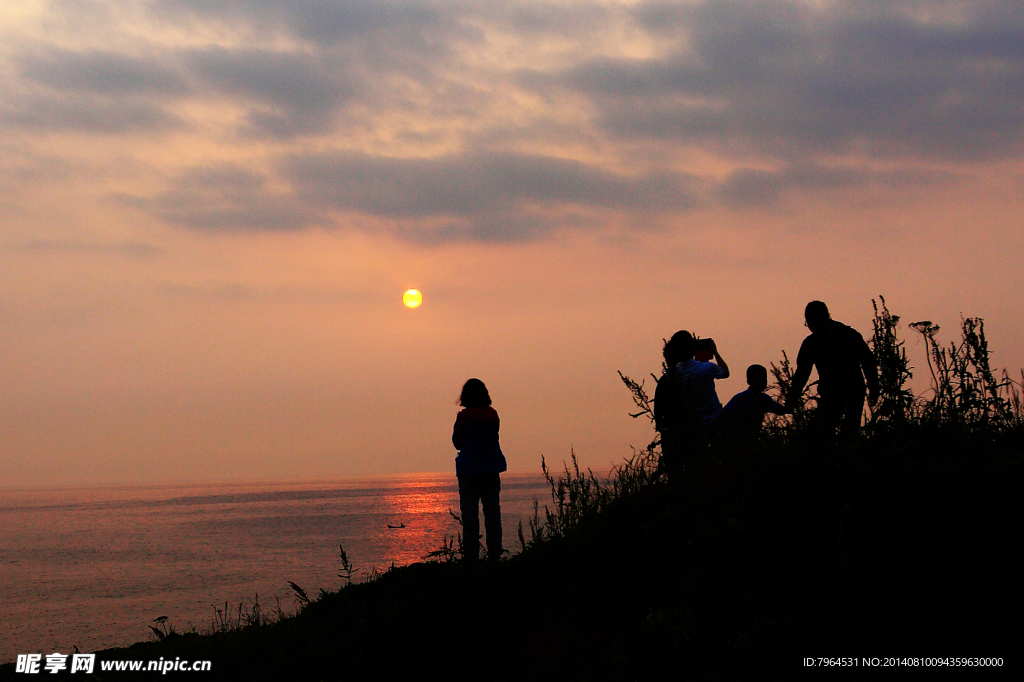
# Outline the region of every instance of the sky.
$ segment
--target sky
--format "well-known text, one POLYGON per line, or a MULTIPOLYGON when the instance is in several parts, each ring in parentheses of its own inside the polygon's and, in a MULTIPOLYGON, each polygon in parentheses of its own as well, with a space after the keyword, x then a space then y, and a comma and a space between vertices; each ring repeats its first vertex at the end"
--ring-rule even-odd
MULTIPOLYGON (((1024 198, 1024 15, 1014 1, 719 1, 694 2, 273 0, 25 0, 0 5, 0 488, 352 476, 455 469, 450 438, 461 384, 474 375, 486 382, 502 421, 501 442, 512 470, 538 470, 541 456, 557 464, 573 453, 599 473, 652 438, 650 424, 629 418, 632 403, 616 372, 642 379, 660 371, 662 340, 681 328, 714 338, 736 376, 717 385, 723 401, 744 388, 743 368, 794 356, 804 335, 802 306, 823 299, 836 318, 870 334, 871 302, 882 294, 905 323, 929 319, 951 340, 962 315, 984 317, 997 367, 1024 367, 1024 198), (402 293, 412 286, 424 292, 420 309, 403 308, 402 293)), ((903 326, 918 386, 925 372, 922 342, 903 326)))

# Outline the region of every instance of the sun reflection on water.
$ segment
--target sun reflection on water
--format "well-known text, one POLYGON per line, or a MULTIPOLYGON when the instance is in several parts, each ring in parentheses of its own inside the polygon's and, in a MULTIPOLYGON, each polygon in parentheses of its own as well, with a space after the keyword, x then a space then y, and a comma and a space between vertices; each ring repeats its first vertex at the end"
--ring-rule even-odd
MULTIPOLYGON (((454 474, 421 474, 395 477, 308 482, 164 486, 122 488, 3 492, 0 496, 0 559, 5 567, 5 579, 0 585, 0 623, 4 623, 0 662, 24 651, 78 647, 85 649, 129 644, 149 637, 147 622, 157 615, 169 615, 178 626, 209 621, 211 604, 250 599, 258 591, 261 601, 289 600, 289 579, 312 591, 338 588, 339 543, 361 570, 357 580, 374 570, 420 561, 459 528, 448 510, 458 510, 458 486, 454 474)), ((506 474, 502 478, 502 516, 506 548, 514 546, 516 526, 532 513, 533 498, 548 499, 542 476, 506 474)))

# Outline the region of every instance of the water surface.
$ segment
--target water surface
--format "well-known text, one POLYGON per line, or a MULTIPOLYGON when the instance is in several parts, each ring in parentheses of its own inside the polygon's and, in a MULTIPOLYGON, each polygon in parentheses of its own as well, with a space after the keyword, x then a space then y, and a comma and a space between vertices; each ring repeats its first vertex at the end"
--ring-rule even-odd
MULTIPOLYGON (((417 562, 459 528, 447 511, 458 510, 457 481, 451 474, 421 474, 392 477, 305 482, 0 491, 0 663, 12 660, 19 653, 89 651, 150 639, 149 621, 165 614, 178 629, 207 627, 226 600, 236 610, 240 601, 251 603, 257 594, 264 607, 294 609, 289 579, 310 593, 339 587, 339 544, 343 545, 362 576, 374 569, 417 562)), ((549 495, 542 476, 532 474, 503 474, 501 498, 506 549, 517 549, 516 527, 532 515, 534 497, 543 505, 549 495)))

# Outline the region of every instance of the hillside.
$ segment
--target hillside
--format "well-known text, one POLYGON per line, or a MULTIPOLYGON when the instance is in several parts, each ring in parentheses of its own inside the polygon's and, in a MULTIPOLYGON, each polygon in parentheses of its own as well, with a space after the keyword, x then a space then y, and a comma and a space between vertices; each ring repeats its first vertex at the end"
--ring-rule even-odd
MULTIPOLYGON (((98 660, 212 660, 212 672, 179 674, 207 679, 361 679, 407 675, 461 679, 651 679, 667 667, 690 679, 784 678, 809 671, 801 666, 804 657, 1001 657, 1011 666, 1021 640, 1021 564, 1024 554, 1016 509, 1022 482, 1022 437, 1015 432, 982 439, 967 434, 871 441, 827 450, 791 446, 710 450, 691 460, 682 484, 650 483, 583 515, 563 536, 532 543, 526 551, 495 564, 421 563, 392 570, 374 580, 320 596, 293 617, 221 633, 172 635, 163 640, 99 653, 98 660)), ((97 665, 98 679, 131 679, 130 673, 102 673, 97 665)), ((878 671, 846 670, 848 674, 874 680, 878 671)))

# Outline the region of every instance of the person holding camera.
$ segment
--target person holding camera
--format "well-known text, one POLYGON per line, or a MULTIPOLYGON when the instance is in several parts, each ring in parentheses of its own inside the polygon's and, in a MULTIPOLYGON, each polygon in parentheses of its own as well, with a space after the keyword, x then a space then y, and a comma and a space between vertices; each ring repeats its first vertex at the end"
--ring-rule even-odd
POLYGON ((727 379, 730 375, 729 367, 722 357, 713 339, 695 339, 687 332, 682 332, 680 344, 680 360, 675 367, 677 383, 685 399, 689 400, 693 413, 703 426, 708 427, 716 421, 723 409, 716 392, 715 380, 727 379), (714 363, 694 357, 699 353, 704 357, 714 357, 714 363))
POLYGON ((686 442, 710 436, 711 426, 722 410, 714 382, 729 377, 729 369, 712 339, 696 340, 688 331, 680 330, 664 345, 665 372, 658 382, 654 399, 655 425, 661 436, 662 454, 661 467, 671 480, 679 465, 686 442), (714 363, 694 358, 697 352, 705 352, 715 359, 714 363))

